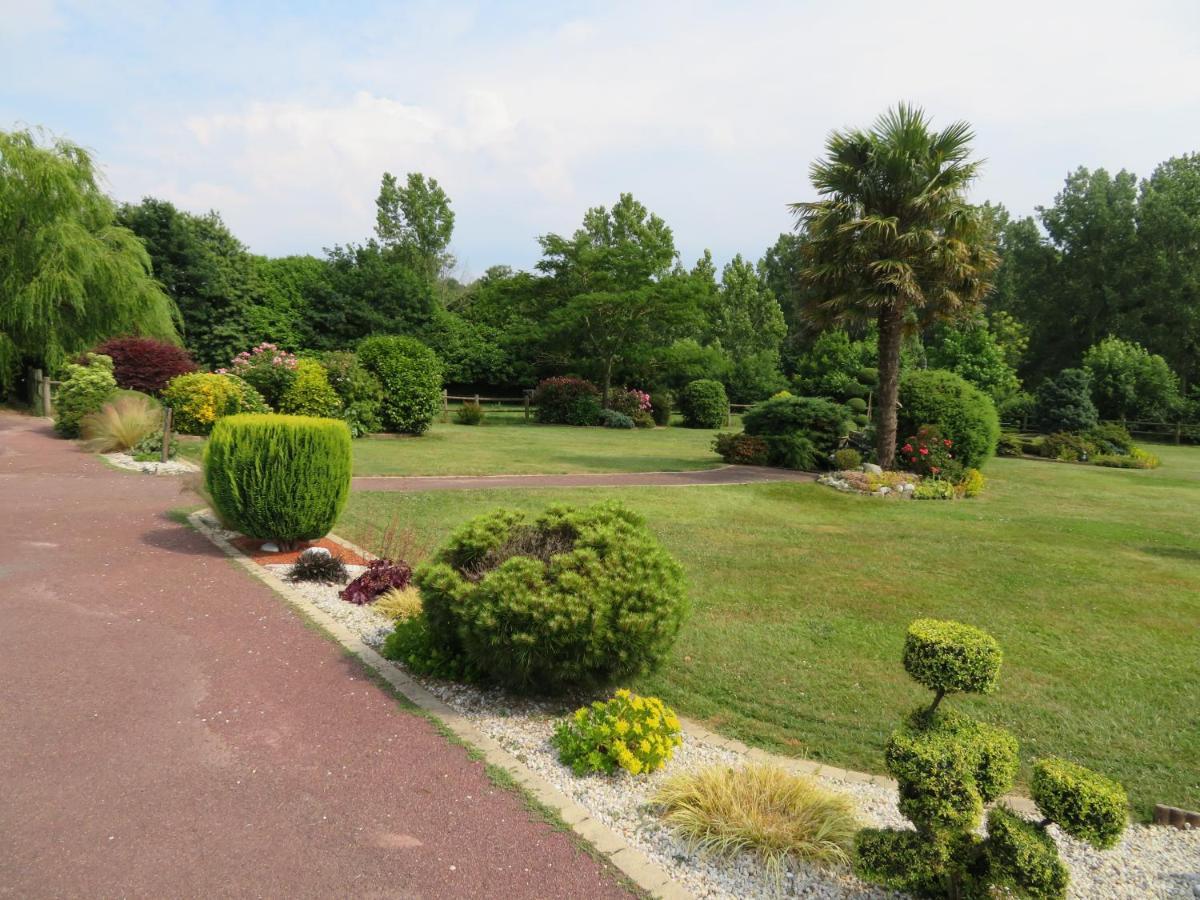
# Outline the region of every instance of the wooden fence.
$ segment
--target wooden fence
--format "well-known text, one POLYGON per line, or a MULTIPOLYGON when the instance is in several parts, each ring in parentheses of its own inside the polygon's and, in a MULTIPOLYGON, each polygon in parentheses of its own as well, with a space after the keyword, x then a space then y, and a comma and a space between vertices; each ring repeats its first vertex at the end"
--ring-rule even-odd
POLYGON ((462 403, 471 402, 481 406, 485 404, 505 405, 520 407, 526 420, 531 419, 532 403, 532 390, 526 390, 522 397, 490 397, 481 395, 477 393, 473 395, 450 395, 446 389, 442 391, 442 418, 443 424, 449 422, 449 410, 451 401, 462 403))
MULTIPOLYGON (((1200 423, 1172 423, 1152 421, 1114 420, 1101 420, 1101 424, 1114 424, 1123 426, 1134 436, 1148 438, 1181 444, 1186 433, 1191 441, 1200 441, 1200 423)), ((1019 421, 1014 420, 1000 421, 1003 428, 1031 434, 1047 433, 1031 426, 1027 418, 1019 421)))

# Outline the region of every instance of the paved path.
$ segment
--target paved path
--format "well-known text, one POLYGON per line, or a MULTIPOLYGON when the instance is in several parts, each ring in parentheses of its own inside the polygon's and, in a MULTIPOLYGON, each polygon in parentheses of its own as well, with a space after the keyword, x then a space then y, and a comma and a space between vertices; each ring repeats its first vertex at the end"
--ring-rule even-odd
POLYGON ((730 465, 714 469, 677 472, 540 475, 440 476, 360 476, 353 478, 352 489, 359 491, 424 491, 502 488, 528 488, 649 485, 655 486, 725 485, 783 481, 794 482, 814 481, 816 476, 809 473, 765 467, 730 465))
POLYGON ((53 435, 41 421, 0 413, 0 897, 623 897, 609 869, 589 858, 562 834, 527 814, 518 796, 492 786, 478 763, 363 677, 359 665, 308 626, 264 585, 250 578, 200 536, 164 515, 193 498, 180 494, 179 480, 118 472, 53 435))

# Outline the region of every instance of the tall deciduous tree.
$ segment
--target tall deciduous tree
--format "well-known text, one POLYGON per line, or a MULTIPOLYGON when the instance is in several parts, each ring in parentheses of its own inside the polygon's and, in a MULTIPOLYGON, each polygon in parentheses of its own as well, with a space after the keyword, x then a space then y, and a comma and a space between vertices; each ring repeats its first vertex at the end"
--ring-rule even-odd
POLYGON ((376 234, 382 245, 401 251, 432 285, 454 266, 454 258, 448 251, 455 220, 449 197, 434 178, 426 178, 422 173, 408 173, 403 188, 392 174, 384 172, 377 201, 376 234))
POLYGON ((61 139, 45 147, 31 131, 0 132, 0 391, 8 391, 21 360, 54 370, 68 355, 82 351, 110 336, 130 333, 175 340, 175 311, 169 299, 151 275, 149 258, 139 238, 116 222, 114 205, 99 187, 93 160, 84 149, 61 139))
POLYGON ((879 382, 877 397, 877 452, 880 465, 889 466, 894 462, 901 344, 906 327, 919 327, 972 310, 991 286, 989 279, 998 262, 989 227, 979 209, 966 203, 966 189, 977 174, 979 163, 971 159, 972 132, 965 122, 956 122, 940 132, 932 130, 929 118, 919 109, 903 104, 881 116, 870 130, 835 131, 826 142, 826 156, 812 165, 811 179, 822 200, 792 205, 805 229, 803 274, 822 298, 812 309, 822 319, 834 323, 873 320, 878 324, 879 382))

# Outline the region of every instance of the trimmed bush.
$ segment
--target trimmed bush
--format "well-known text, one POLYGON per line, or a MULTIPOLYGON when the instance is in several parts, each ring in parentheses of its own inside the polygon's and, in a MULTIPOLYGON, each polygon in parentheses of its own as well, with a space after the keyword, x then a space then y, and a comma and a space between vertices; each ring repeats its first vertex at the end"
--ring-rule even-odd
POLYGON ((600 392, 595 385, 584 379, 568 376, 546 378, 539 383, 532 396, 532 401, 536 406, 536 421, 548 424, 563 424, 581 426, 595 425, 599 420, 601 407, 600 392))
POLYGON ((481 404, 471 401, 462 404, 455 412, 455 420, 458 424, 469 425, 479 425, 484 421, 485 413, 481 404))
POLYGON ((605 427, 619 429, 635 429, 635 423, 633 419, 629 416, 611 409, 603 409, 600 413, 600 423, 605 427))
POLYGON ((818 398, 793 396, 768 399, 747 410, 742 419, 746 433, 761 436, 777 435, 781 436, 798 434, 804 437, 815 447, 818 454, 827 457, 834 452, 849 429, 849 415, 846 407, 832 401, 818 398))
POLYGON ((420 435, 428 429, 440 409, 443 371, 442 363, 433 351, 413 338, 398 336, 377 336, 367 338, 358 344, 358 360, 378 378, 382 385, 384 394, 381 406, 381 417, 384 427, 390 431, 420 435))
POLYGON ((98 412, 119 389, 113 375, 113 363, 107 356, 88 353, 84 365, 66 363, 62 375, 62 383, 53 397, 54 429, 62 437, 75 437, 79 435, 81 421, 88 415, 98 412))
POLYGON ((204 453, 204 485, 223 521, 250 537, 273 540, 285 546, 322 537, 333 527, 348 498, 352 466, 349 428, 343 422, 320 418, 267 414, 243 414, 223 417, 216 422, 204 453))
POLYGON ((935 426, 944 438, 953 441, 955 459, 965 467, 980 468, 994 454, 1000 433, 999 421, 994 403, 989 396, 954 373, 941 370, 913 370, 904 375, 900 385, 897 435, 913 435, 923 426, 935 426))
POLYGON ((113 376, 121 388, 152 394, 159 394, 171 379, 179 375, 195 371, 197 367, 190 355, 184 348, 168 342, 144 337, 111 338, 96 348, 95 353, 109 356, 113 362, 113 376))
POLYGON ((1086 369, 1068 369, 1061 371, 1058 375, 1043 381, 1036 391, 1034 417, 1040 429, 1047 432, 1080 432, 1092 428, 1097 424, 1098 414, 1091 396, 1091 376, 1086 369))
POLYGON ((839 471, 858 470, 862 464, 862 456, 858 450, 851 448, 843 448, 836 451, 833 456, 833 460, 834 468, 839 471))
POLYGON ((862 878, 920 896, 953 898, 998 896, 995 889, 1007 889, 1006 896, 1065 898, 1068 873, 1044 827, 1049 821, 1098 847, 1112 846, 1125 826, 1125 796, 1119 786, 1086 770, 1058 760, 1046 760, 1035 767, 1033 795, 1047 822, 1030 824, 1001 807, 990 812, 986 839, 974 834, 986 806, 1010 789, 1019 767, 1017 740, 1008 732, 939 706, 945 694, 963 691, 987 693, 995 687, 1001 652, 991 635, 958 623, 919 619, 909 627, 903 663, 910 675, 937 694, 929 707, 915 710, 892 735, 884 752, 887 769, 898 781, 899 809, 917 830, 864 829, 857 838, 855 868, 862 878))
POLYGON ((523 512, 500 510, 474 519, 457 529, 435 557, 416 571, 433 645, 444 654, 461 659, 488 680, 516 689, 549 692, 571 687, 601 684, 656 668, 673 644, 686 612, 682 570, 647 529, 641 517, 612 502, 581 509, 553 507, 531 521, 523 512))
POLYGON ((682 742, 680 723, 675 714, 657 697, 642 697, 622 688, 607 702, 598 701, 579 709, 571 716, 557 725, 552 741, 559 753, 559 760, 580 776, 598 772, 611 775, 621 768, 633 775, 648 774, 662 768, 682 742))
POLYGON ((651 394, 651 415, 655 424, 661 427, 669 426, 674 403, 673 395, 668 391, 656 391, 651 394))
POLYGON ((382 430, 380 412, 383 396, 383 388, 378 378, 361 364, 354 353, 346 351, 330 351, 315 357, 323 367, 330 384, 342 402, 341 416, 350 428, 354 438, 382 430))
POLYGON ((1031 794, 1041 813, 1073 837, 1103 849, 1112 847, 1118 842, 1127 822, 1128 796, 1120 784, 1086 768, 1062 759, 1052 757, 1039 760, 1034 764, 1031 786, 1031 794))
POLYGON ((339 418, 343 407, 340 398, 331 385, 322 364, 314 360, 302 359, 297 361, 292 381, 281 397, 278 408, 281 413, 297 415, 333 418, 339 418))
POLYGON ((196 372, 179 376, 172 380, 162 394, 163 403, 172 407, 175 427, 182 434, 207 435, 220 417, 242 413, 265 413, 271 410, 257 391, 237 376, 196 372))
POLYGON ((685 427, 696 428, 717 429, 726 424, 729 412, 729 403, 723 384, 713 380, 701 379, 689 383, 680 394, 678 400, 685 427))
POLYGON ((712 449, 729 464, 764 466, 768 464, 768 448, 766 439, 745 434, 718 433, 713 440, 712 449))
POLYGON ((936 692, 951 693, 969 692, 990 693, 994 691, 1002 657, 998 643, 991 636, 979 629, 961 623, 920 618, 910 625, 906 637, 903 661, 906 672, 919 683, 936 692))

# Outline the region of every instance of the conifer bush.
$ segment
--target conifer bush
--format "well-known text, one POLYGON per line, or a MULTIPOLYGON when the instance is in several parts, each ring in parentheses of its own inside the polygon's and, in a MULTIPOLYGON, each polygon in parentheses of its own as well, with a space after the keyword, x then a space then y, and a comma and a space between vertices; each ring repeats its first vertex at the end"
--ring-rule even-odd
POLYGON ((351 476, 351 437, 345 422, 322 418, 267 414, 238 414, 217 420, 204 453, 204 485, 223 521, 250 537, 277 541, 283 548, 325 536, 333 526, 347 501, 351 476))
POLYGON ((658 665, 672 646, 687 610, 682 571, 637 515, 617 503, 605 503, 586 508, 552 507, 534 519, 519 511, 499 510, 471 520, 458 529, 433 559, 415 573, 433 645, 444 657, 460 659, 487 680, 520 690, 549 693, 572 687, 598 685, 645 672, 658 665))
POLYGON ((946 696, 957 693, 990 693, 996 688, 1002 653, 994 637, 961 623, 922 619, 910 625, 904 651, 904 668, 917 681, 936 693, 932 705, 914 710, 889 739, 885 752, 886 767, 899 783, 899 809, 917 830, 863 829, 856 840, 856 871, 864 879, 927 898, 981 898, 998 895, 1054 900, 1067 896, 1068 873, 1045 826, 1053 822, 1066 832, 1101 849, 1114 845, 1126 825, 1127 801, 1121 786, 1080 766, 1053 758, 1036 764, 1032 794, 1044 821, 1030 823, 1001 805, 990 810, 986 837, 975 834, 986 807, 1011 789, 1019 764, 1017 740, 1010 733, 940 705, 946 696))

